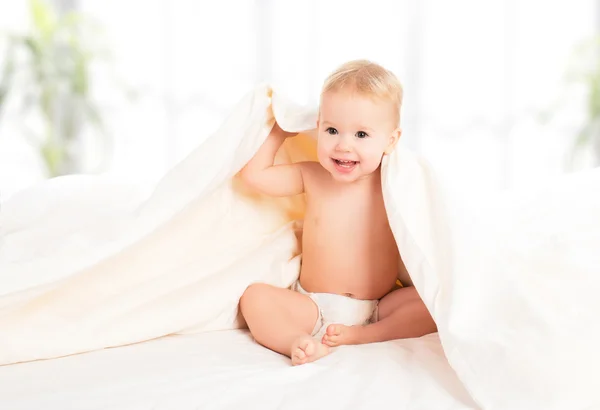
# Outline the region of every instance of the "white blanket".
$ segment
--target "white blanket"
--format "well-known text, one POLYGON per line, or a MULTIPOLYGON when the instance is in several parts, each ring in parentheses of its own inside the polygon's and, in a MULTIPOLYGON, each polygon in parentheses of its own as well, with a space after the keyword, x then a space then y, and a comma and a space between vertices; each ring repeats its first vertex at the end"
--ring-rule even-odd
MULTIPOLYGON (((266 139, 275 117, 284 130, 301 132, 301 136, 288 140, 279 154, 278 162, 315 158, 313 132, 317 112, 296 107, 265 86, 259 86, 242 100, 219 129, 184 160, 165 175, 150 194, 94 178, 66 177, 32 189, 6 203, 0 217, 0 365, 49 358, 148 340, 170 334, 242 327, 237 310, 238 299, 249 283, 261 281, 285 287, 298 278, 300 253, 294 221, 303 219, 303 198, 272 199, 249 192, 235 175, 266 139)), ((477 403, 485 409, 585 409, 600 404, 596 375, 600 366, 600 326, 594 315, 600 311, 600 170, 572 176, 532 192, 499 193, 493 198, 472 193, 459 195, 437 183, 435 173, 425 161, 400 145, 384 162, 382 169, 385 204, 402 258, 418 290, 438 325, 440 338, 451 366, 477 403)))

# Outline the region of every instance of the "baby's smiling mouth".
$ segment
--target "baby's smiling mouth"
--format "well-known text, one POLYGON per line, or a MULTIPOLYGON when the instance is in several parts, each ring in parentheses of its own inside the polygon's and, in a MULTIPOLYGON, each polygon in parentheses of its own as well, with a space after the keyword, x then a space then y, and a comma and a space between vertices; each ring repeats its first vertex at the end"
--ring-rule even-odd
POLYGON ((357 164, 358 162, 359 161, 346 160, 342 160, 334 158, 331 159, 339 166, 343 167, 350 168, 357 164))

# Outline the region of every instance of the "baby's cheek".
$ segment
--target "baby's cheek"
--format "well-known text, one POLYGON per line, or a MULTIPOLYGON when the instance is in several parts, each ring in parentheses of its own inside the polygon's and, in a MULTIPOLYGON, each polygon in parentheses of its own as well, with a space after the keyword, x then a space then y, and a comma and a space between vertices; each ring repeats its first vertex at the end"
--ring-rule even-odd
POLYGON ((383 155, 384 149, 378 146, 372 146, 366 153, 367 157, 366 160, 370 163, 378 163, 383 155))
POLYGON ((327 148, 321 145, 317 145, 317 158, 319 162, 323 165, 327 164, 327 160, 329 157, 329 152, 327 148))
POLYGON ((327 148, 324 144, 320 143, 317 146, 317 154, 319 158, 322 158, 323 156, 327 156, 328 149, 327 148))

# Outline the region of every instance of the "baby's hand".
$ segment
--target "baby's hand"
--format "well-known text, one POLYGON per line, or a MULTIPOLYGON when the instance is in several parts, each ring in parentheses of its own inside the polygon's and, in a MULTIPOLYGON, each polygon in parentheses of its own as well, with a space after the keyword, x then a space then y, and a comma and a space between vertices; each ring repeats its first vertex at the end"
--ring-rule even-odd
POLYGON ((295 136, 299 133, 293 133, 282 130, 276 121, 271 131, 271 135, 272 134, 279 136, 284 139, 295 136))

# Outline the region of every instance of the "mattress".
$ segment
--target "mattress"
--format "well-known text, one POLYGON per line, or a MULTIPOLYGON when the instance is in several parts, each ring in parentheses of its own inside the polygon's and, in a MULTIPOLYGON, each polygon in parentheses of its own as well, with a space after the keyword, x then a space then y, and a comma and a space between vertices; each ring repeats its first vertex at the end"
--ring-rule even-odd
POLYGON ((321 409, 372 409, 376 408, 453 410, 477 408, 446 360, 437 333, 420 338, 357 346, 341 346, 320 361, 297 367, 291 366, 289 359, 257 345, 245 329, 187 335, 175 335, 136 344, 55 359, 23 363, 0 367, 0 410, 39 409, 126 409, 130 410, 163 409, 321 409))

